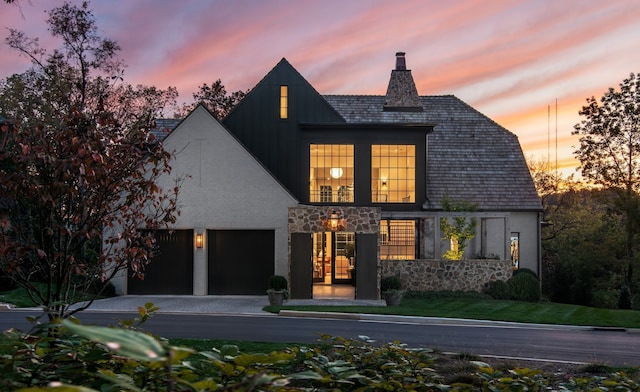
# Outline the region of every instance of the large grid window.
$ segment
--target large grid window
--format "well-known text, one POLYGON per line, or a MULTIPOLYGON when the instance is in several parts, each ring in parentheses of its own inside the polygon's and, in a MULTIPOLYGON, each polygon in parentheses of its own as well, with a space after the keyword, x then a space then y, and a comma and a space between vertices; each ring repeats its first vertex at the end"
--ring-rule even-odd
POLYGON ((280 86, 280 118, 283 119, 287 119, 288 117, 288 86, 284 85, 280 86))
POLYGON ((354 145, 334 144, 311 144, 309 149, 310 157, 309 192, 310 198, 310 202, 323 203, 354 203, 354 145))
POLYGON ((415 259, 416 253, 416 222, 413 220, 380 220, 380 257, 384 260, 411 260, 415 259))
POLYGON ((371 177, 372 181, 371 186, 371 192, 372 202, 377 203, 416 203, 415 193, 416 151, 415 145, 372 145, 371 153, 372 169, 371 177))

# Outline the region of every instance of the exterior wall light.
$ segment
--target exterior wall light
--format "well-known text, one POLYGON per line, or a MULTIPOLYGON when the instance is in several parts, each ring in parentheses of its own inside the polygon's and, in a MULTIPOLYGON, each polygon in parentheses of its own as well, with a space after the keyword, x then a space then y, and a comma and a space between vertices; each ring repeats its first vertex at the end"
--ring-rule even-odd
POLYGON ((326 218, 322 218, 322 225, 326 230, 331 231, 341 231, 345 230, 346 226, 346 219, 340 215, 340 213, 336 210, 332 210, 326 218))
POLYGON ((336 230, 338 228, 339 220, 339 214, 335 210, 330 214, 329 219, 329 225, 332 230, 336 230))
POLYGON ((204 244, 204 235, 201 233, 197 233, 195 239, 195 244, 197 248, 203 248, 204 244))

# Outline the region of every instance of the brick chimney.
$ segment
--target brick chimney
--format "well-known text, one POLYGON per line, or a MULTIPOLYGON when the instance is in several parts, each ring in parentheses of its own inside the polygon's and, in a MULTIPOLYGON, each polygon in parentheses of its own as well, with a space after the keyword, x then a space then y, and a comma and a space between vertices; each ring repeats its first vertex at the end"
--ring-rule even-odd
POLYGON ((396 68, 392 70, 383 110, 386 111, 421 111, 423 110, 415 84, 410 70, 406 70, 405 52, 396 52, 396 68))

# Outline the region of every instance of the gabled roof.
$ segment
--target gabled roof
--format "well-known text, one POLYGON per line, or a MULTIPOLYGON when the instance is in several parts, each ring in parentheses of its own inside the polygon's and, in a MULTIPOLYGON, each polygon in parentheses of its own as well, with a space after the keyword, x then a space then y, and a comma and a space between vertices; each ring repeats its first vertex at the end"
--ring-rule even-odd
POLYGON ((437 96, 420 96, 423 112, 393 112, 383 111, 385 96, 349 96, 325 95, 325 99, 350 123, 420 123, 435 124, 434 131, 427 136, 427 164, 426 173, 427 202, 423 207, 428 210, 441 210, 440 203, 445 196, 454 200, 464 200, 478 205, 479 210, 502 211, 538 211, 542 208, 517 137, 513 134, 453 95, 437 96))

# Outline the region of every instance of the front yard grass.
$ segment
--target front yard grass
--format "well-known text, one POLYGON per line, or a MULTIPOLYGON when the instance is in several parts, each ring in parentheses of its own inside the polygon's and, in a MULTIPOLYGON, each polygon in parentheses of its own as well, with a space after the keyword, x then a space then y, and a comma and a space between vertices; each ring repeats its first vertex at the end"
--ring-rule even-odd
POLYGON ((265 310, 272 312, 277 312, 284 309, 289 310, 327 312, 359 313, 393 315, 471 319, 542 324, 572 325, 617 328, 640 328, 640 311, 596 308, 574 305, 545 302, 537 303, 489 299, 463 298, 435 298, 431 299, 417 298, 404 298, 399 306, 395 307, 379 306, 330 306, 302 305, 290 306, 285 304, 280 307, 266 306, 265 310))

